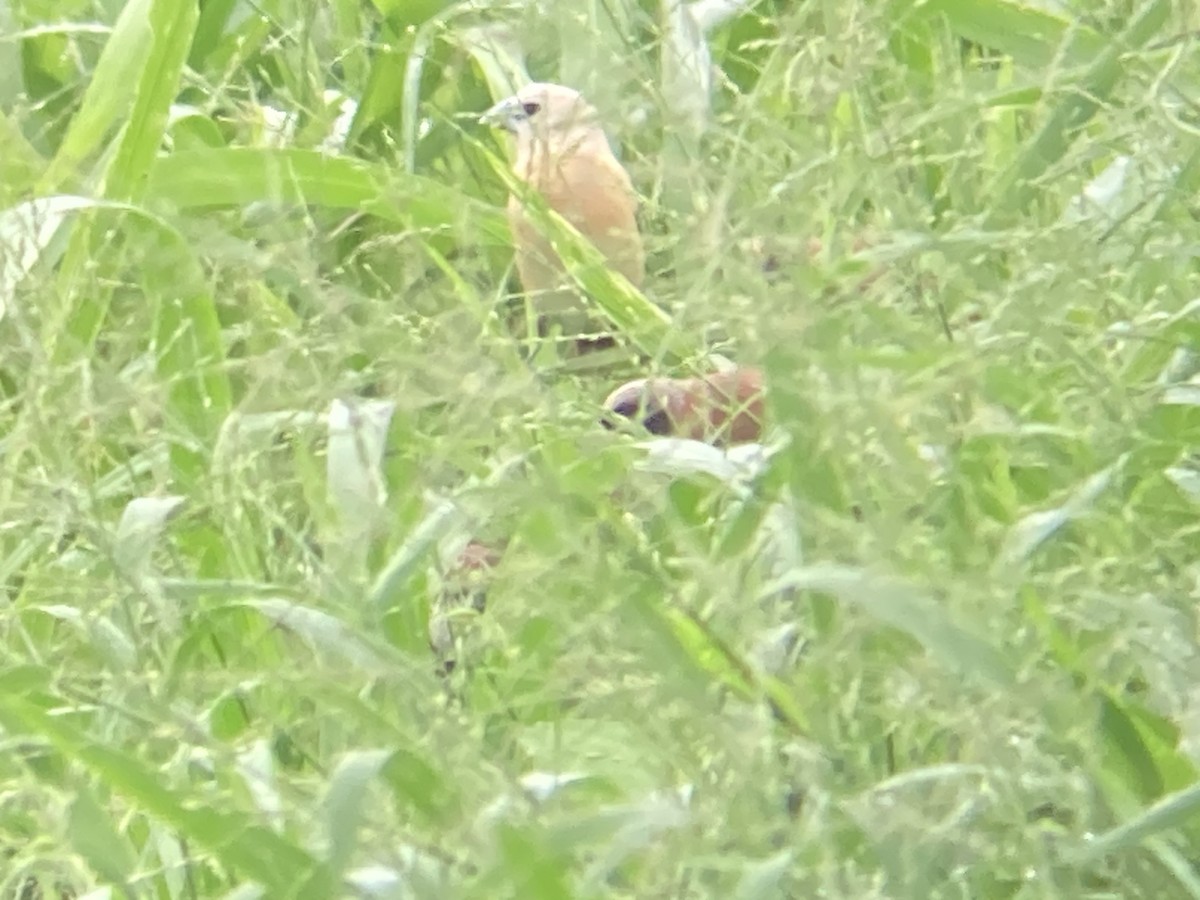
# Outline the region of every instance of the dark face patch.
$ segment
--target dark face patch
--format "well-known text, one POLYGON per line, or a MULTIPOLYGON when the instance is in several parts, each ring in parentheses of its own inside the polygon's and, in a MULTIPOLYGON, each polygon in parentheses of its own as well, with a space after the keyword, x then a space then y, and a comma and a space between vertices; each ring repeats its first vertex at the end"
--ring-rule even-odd
MULTIPOLYGON (((672 425, 666 411, 662 409, 650 409, 640 420, 642 425, 649 433, 659 436, 665 436, 672 434, 672 425)), ((643 410, 640 398, 632 398, 618 403, 611 409, 612 413, 631 420, 636 419, 643 410)), ((606 417, 600 421, 607 430, 614 430, 616 426, 611 418, 606 417)))
POLYGON ((667 436, 672 434, 672 424, 666 411, 661 408, 649 413, 641 422, 648 432, 657 436, 667 436))

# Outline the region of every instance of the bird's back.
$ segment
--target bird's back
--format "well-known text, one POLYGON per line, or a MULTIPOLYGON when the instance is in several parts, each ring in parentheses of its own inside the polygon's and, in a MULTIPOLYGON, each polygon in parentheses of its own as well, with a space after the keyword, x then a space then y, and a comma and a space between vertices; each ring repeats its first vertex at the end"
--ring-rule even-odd
MULTIPOLYGON (((605 257, 611 266, 639 288, 644 280, 644 254, 636 220, 636 196, 629 176, 605 144, 591 141, 560 152, 533 152, 518 160, 516 173, 544 197, 548 205, 578 229, 605 257)), ((518 272, 526 291, 544 291, 564 285, 564 270, 560 260, 525 212, 523 202, 515 196, 509 199, 508 212, 516 240, 518 272)))

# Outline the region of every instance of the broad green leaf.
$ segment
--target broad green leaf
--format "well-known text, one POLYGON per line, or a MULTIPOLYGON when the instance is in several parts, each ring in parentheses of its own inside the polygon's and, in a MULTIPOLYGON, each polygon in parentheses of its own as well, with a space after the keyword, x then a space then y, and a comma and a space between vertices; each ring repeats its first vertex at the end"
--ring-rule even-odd
POLYGON ((30 664, 9 665, 0 671, 0 691, 23 695, 31 694, 44 690, 50 683, 52 673, 43 667, 30 664))
POLYGON ((402 151, 406 168, 410 171, 416 166, 418 130, 427 124, 420 115, 421 91, 427 70, 438 64, 447 53, 456 51, 468 53, 482 75, 494 100, 509 96, 531 79, 527 71, 523 51, 512 28, 503 23, 470 26, 460 21, 450 28, 447 20, 456 13, 453 6, 447 8, 447 16, 432 19, 417 30, 406 64, 402 102, 402 151))
POLYGON ((978 676, 999 686, 1010 686, 1015 678, 1009 663, 998 649, 983 639, 961 628, 952 621, 945 610, 929 596, 897 579, 881 577, 856 569, 833 565, 811 565, 792 572, 765 588, 763 594, 764 600, 786 590, 810 590, 832 595, 840 601, 857 607, 880 622, 910 635, 935 658, 961 672, 978 676))
POLYGON ((1200 784, 1196 784, 1166 796, 1140 814, 1088 841, 1071 855, 1071 860, 1078 864, 1088 864, 1099 860, 1106 856, 1136 847, 1148 839, 1163 832, 1194 824, 1200 807, 1200 784))
POLYGON ((402 28, 418 25, 440 12, 457 4, 461 0, 372 0, 373 4, 379 12, 394 24, 402 28))
MULTIPOLYGON (((973 0, 969 4, 955 0, 929 0, 914 7, 922 15, 943 17, 952 30, 960 36, 995 51, 1011 55, 1019 65, 1042 71, 1064 55, 1068 64, 1078 65, 1090 61, 1105 49, 1105 38, 1086 26, 1019 0, 973 0)), ((907 3, 894 5, 906 12, 913 7, 907 3)))
POLYGON ((92 790, 86 786, 75 788, 75 797, 69 808, 67 828, 69 838, 73 847, 101 877, 119 884, 128 884, 128 879, 136 871, 137 861, 135 853, 129 841, 116 828, 113 815, 102 808, 92 790))
POLYGON ((202 71, 204 63, 223 38, 240 0, 208 0, 202 4, 196 23, 189 53, 188 64, 197 71, 202 71))
POLYGON ((161 146, 170 107, 178 92, 183 69, 198 17, 198 4, 173 0, 151 0, 148 12, 151 49, 137 80, 134 103, 117 152, 104 176, 104 192, 107 197, 117 200, 135 199, 161 146))
POLYGON ((1130 795, 1144 803, 1153 801, 1164 794, 1197 780, 1197 769, 1178 749, 1180 735, 1178 727, 1169 720, 1146 709, 1133 700, 1109 692, 1100 694, 1100 728, 1105 741, 1104 765, 1107 772, 1122 780, 1130 795))
POLYGON ((403 747, 391 752, 381 771, 396 803, 401 807, 411 811, 421 818, 441 827, 452 821, 460 811, 461 800, 456 788, 459 778, 439 767, 439 761, 414 747, 403 747))
POLYGON ((500 855, 498 863, 499 872, 491 873, 493 878, 502 877, 507 881, 523 886, 526 896, 537 897, 541 900, 575 900, 576 895, 569 885, 570 880, 567 862, 561 855, 544 852, 534 835, 516 827, 501 824, 496 830, 496 842, 500 855))
POLYGON ((164 142, 171 151, 199 150, 224 147, 226 143, 217 124, 200 109, 183 104, 172 104, 165 127, 164 142))
POLYGON ((1000 565, 1021 565, 1027 562, 1039 548, 1070 523, 1087 514, 1098 500, 1108 489, 1113 479, 1123 468, 1128 455, 1124 455, 1115 463, 1090 477, 1060 506, 1053 509, 1030 514, 1022 518, 1010 529, 998 557, 1000 565))
POLYGON ((92 645, 97 653, 113 672, 128 673, 138 672, 138 649, 131 637, 115 625, 111 619, 100 613, 93 611, 86 613, 76 607, 63 604, 46 604, 35 608, 76 628, 92 645))
POLYGON ((438 499, 400 546, 391 555, 375 579, 369 594, 371 605, 381 613, 393 604, 439 542, 470 519, 468 514, 459 506, 449 499, 438 499))
POLYGON ((395 657, 376 642, 356 633, 349 625, 328 612, 298 603, 286 598, 249 598, 233 605, 255 610, 280 629, 300 637, 314 650, 327 654, 331 658, 348 664, 364 673, 377 673, 395 663, 395 657))
POLYGON ((390 751, 375 750, 371 751, 354 751, 343 756, 330 777, 323 801, 329 847, 327 862, 335 873, 343 873, 358 844, 358 831, 365 817, 365 808, 370 782, 376 778, 391 757, 390 751))
POLYGON ((251 60, 261 53, 271 38, 277 24, 270 15, 262 15, 256 7, 241 0, 206 0, 201 6, 200 16, 197 22, 188 61, 190 67, 199 72, 236 72, 249 65, 251 60))
POLYGON ((138 497, 127 504, 118 523, 113 542, 114 560, 121 570, 132 575, 144 572, 149 563, 156 545, 166 526, 167 521, 175 514, 186 499, 180 496, 138 497))
POLYGON ((133 106, 137 90, 156 43, 152 27, 152 11, 156 4, 187 6, 192 4, 174 4, 167 0, 128 0, 116 22, 90 80, 78 110, 58 151, 38 183, 38 193, 54 192, 67 182, 77 177, 81 165, 108 137, 111 132, 133 106))
POLYGON ((258 201, 293 202, 359 210, 411 228, 441 230, 468 219, 489 240, 507 244, 510 240, 502 211, 469 197, 436 180, 401 173, 382 165, 323 154, 317 151, 231 148, 180 153, 160 157, 153 169, 146 190, 146 199, 185 209, 199 209, 217 206, 241 206, 258 201))
POLYGON ((692 663, 714 680, 748 700, 766 699, 777 717, 793 732, 803 735, 808 729, 807 719, 788 686, 768 675, 757 671, 750 661, 744 659, 701 619, 687 611, 672 607, 662 607, 658 614, 692 663))

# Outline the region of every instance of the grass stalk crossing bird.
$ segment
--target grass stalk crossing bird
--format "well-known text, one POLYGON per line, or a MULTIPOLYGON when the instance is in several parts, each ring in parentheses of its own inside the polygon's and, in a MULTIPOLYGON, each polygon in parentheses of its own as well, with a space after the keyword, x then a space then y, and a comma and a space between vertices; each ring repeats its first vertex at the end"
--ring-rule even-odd
MULTIPOLYGON (((509 131, 515 138, 514 175, 544 198, 548 206, 569 222, 602 253, 609 265, 640 289, 645 276, 645 254, 636 218, 637 197, 628 173, 614 155, 596 109, 577 91, 559 84, 535 82, 483 113, 481 122, 509 131)), ((526 212, 523 200, 514 193, 508 200, 507 211, 519 280, 538 318, 539 332, 558 325, 564 335, 576 336, 576 351, 581 353, 612 343, 611 337, 595 338, 601 328, 588 313, 560 258, 526 212)))

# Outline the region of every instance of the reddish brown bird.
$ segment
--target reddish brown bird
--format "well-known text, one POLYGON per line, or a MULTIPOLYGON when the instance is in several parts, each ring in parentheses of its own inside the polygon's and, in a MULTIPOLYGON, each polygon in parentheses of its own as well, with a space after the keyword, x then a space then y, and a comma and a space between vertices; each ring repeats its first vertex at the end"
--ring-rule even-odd
MULTIPOLYGON (((485 112, 480 121, 509 131, 515 138, 514 174, 543 196, 549 206, 576 227, 604 256, 611 267, 639 288, 644 278, 645 263, 643 246, 636 219, 637 198, 628 174, 613 153, 600 123, 599 113, 577 91, 556 83, 531 83, 485 112)), ((509 198, 507 212, 516 252, 516 266, 520 281, 543 325, 549 320, 560 324, 565 335, 597 330, 580 303, 578 293, 550 243, 530 220, 520 197, 509 198)), ((593 341, 578 342, 579 350, 592 349, 593 341)))
MULTIPOLYGON (((611 393, 603 404, 609 412, 638 422, 652 434, 694 439, 720 446, 760 441, 765 425, 764 382, 762 370, 752 367, 742 367, 727 371, 718 372, 699 378, 661 378, 641 379, 624 384, 611 393)), ((607 418, 601 422, 607 428, 614 428, 613 420, 607 418)))

